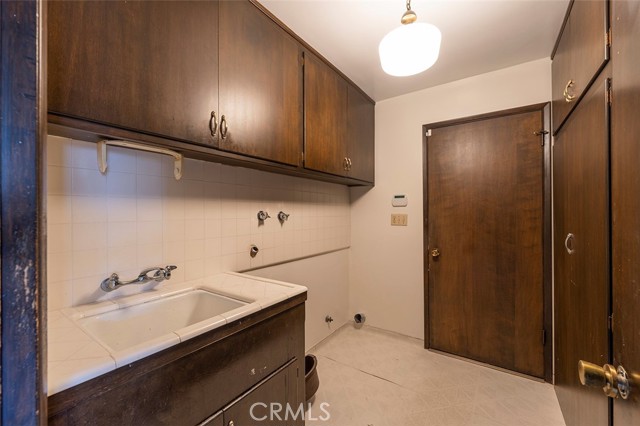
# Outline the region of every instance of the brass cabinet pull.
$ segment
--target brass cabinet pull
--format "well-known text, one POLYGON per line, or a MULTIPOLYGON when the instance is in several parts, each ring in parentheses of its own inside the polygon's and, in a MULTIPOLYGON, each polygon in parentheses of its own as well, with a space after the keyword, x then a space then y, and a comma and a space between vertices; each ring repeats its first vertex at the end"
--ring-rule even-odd
POLYGON ((440 256, 440 252, 438 248, 436 248, 432 250, 431 253, 432 258, 436 258, 440 256))
POLYGON ((566 250, 568 254, 572 254, 576 251, 573 247, 573 242, 575 238, 575 237, 572 233, 568 233, 565 239, 564 245, 566 250))
POLYGON ((603 367, 581 360, 578 363, 578 368, 579 378, 582 385, 592 387, 601 387, 607 397, 627 399, 630 392, 630 386, 627 371, 621 366, 615 367, 606 363, 603 367))
POLYGON ((348 169, 349 165, 347 157, 344 157, 343 162, 343 169, 346 171, 350 170, 348 169))
POLYGON ((228 128, 227 121, 225 115, 223 115, 221 116, 220 127, 220 132, 222 139, 226 139, 227 134, 228 132, 228 128))
POLYGON ((351 158, 347 158, 348 162, 348 170, 350 171, 352 168, 352 162, 351 158))
POLYGON ((209 126, 212 138, 213 137, 215 137, 217 133, 218 122, 217 118, 216 113, 215 111, 211 111, 211 114, 209 122, 209 126))
POLYGON ((566 85, 563 94, 564 97, 566 102, 569 103, 575 100, 576 96, 572 94, 569 93, 569 90, 573 87, 575 83, 574 81, 570 79, 566 85))

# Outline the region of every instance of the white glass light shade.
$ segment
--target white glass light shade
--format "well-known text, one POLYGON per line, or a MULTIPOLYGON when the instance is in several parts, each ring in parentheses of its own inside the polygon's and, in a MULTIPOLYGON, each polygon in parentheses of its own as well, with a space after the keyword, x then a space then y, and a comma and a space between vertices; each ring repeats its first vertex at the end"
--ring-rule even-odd
POLYGON ((431 67, 438 59, 441 41, 441 31, 433 25, 425 23, 411 23, 392 30, 382 40, 379 45, 379 52, 382 69, 388 74, 395 76, 408 76, 420 73, 431 67))

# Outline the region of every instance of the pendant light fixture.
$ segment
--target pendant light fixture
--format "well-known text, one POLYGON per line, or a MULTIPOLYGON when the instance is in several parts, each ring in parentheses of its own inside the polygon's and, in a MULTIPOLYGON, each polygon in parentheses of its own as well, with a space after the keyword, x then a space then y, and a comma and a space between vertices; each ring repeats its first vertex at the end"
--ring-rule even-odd
POLYGON ((432 24, 422 23, 416 23, 417 17, 410 4, 411 0, 406 0, 406 10, 401 19, 402 25, 388 33, 379 44, 379 51, 381 66, 386 73, 395 76, 408 76, 420 73, 431 67, 438 59, 441 41, 441 31, 432 24))

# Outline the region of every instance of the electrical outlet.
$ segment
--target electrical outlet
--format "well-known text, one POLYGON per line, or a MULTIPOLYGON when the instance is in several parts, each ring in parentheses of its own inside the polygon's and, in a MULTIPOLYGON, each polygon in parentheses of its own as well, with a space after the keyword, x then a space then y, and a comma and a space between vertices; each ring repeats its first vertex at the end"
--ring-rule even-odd
POLYGON ((391 217, 391 225, 394 226, 407 226, 408 216, 407 214, 392 214, 391 217))

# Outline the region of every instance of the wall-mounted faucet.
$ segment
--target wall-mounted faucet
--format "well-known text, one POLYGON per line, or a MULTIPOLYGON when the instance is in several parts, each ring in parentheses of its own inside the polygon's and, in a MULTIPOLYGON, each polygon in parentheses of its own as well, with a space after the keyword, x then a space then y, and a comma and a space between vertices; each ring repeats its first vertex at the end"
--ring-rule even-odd
POLYGON ((171 271, 178 267, 174 265, 169 265, 164 268, 158 267, 154 267, 146 269, 140 272, 139 276, 133 280, 121 282, 118 273, 113 273, 110 277, 102 281, 100 288, 106 292, 110 292, 124 286, 131 284, 144 284, 153 281, 160 282, 171 278, 171 271), (153 276, 149 276, 150 272, 153 272, 153 276))
POLYGON ((281 211, 280 211, 277 216, 279 221, 282 223, 283 223, 289 219, 290 214, 286 214, 285 212, 281 211))
POLYGON ((259 221, 259 222, 263 222, 267 219, 270 218, 270 215, 265 211, 262 210, 257 213, 257 217, 259 221))

